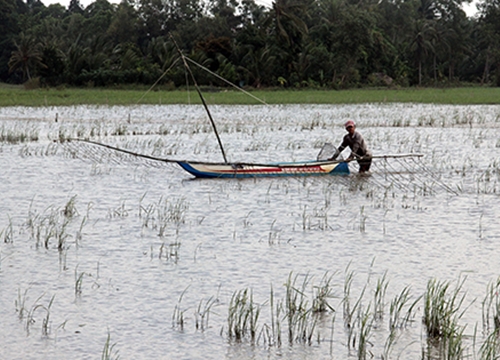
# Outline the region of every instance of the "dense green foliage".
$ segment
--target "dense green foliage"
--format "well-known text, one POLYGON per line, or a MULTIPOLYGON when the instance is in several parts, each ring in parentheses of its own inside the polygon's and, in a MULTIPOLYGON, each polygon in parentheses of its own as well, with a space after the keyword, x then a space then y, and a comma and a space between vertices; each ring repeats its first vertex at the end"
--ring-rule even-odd
MULTIPOLYGON (((77 0, 72 0, 67 9, 58 4, 46 7, 40 0, 0 0, 0 81, 11 83, 25 83, 31 86, 114 86, 128 84, 152 85, 166 72, 159 82, 164 87, 176 88, 186 86, 186 75, 171 39, 170 33, 188 57, 228 80, 241 86, 274 87, 348 88, 362 86, 406 86, 419 85, 444 86, 467 82, 500 86, 500 0, 481 0, 477 17, 468 18, 461 7, 463 0, 275 0, 269 9, 250 0, 124 0, 119 4, 111 4, 106 0, 97 0, 84 9, 77 0)), ((192 66, 199 84, 225 86, 222 82, 198 67, 192 66)))

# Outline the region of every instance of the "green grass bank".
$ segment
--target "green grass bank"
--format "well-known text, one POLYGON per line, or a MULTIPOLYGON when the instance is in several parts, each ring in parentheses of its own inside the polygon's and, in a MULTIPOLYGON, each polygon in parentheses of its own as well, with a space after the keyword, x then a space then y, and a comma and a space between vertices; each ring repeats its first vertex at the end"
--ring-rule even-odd
MULTIPOLYGON (((338 90, 255 90, 249 93, 269 104, 337 104, 411 102, 418 103, 453 104, 471 105, 476 104, 500 104, 500 88, 480 87, 462 87, 454 88, 368 89, 338 90)), ((0 84, 0 106, 67 106, 87 104, 100 105, 175 104, 200 104, 200 99, 194 88, 190 91, 183 90, 167 91, 154 90, 148 92, 147 89, 126 90, 87 88, 44 89, 26 90, 22 87, 0 84)), ((208 91, 203 93, 208 104, 260 104, 258 101, 244 93, 236 90, 222 90, 220 91, 208 91)))

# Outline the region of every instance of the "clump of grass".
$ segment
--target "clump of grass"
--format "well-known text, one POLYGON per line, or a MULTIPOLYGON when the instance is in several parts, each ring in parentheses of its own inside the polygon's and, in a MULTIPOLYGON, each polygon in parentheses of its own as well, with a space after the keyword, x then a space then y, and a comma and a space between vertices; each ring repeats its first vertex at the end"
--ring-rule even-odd
POLYGON ((159 259, 165 258, 168 261, 172 261, 176 264, 179 258, 179 254, 178 254, 181 243, 177 241, 172 243, 166 244, 164 241, 160 247, 159 254, 159 259))
POLYGON ((335 311, 333 307, 329 304, 329 300, 335 297, 333 291, 331 282, 333 278, 334 274, 330 275, 326 272, 323 277, 319 286, 313 287, 314 295, 312 307, 312 311, 316 313, 322 313, 328 311, 328 310, 335 311))
POLYGON ((85 276, 85 272, 78 273, 78 264, 75 269, 74 276, 75 274, 75 285, 74 289, 75 293, 75 296, 81 296, 82 292, 83 278, 85 276))
POLYGON ((442 282, 432 279, 428 282, 426 293, 424 295, 424 317, 423 321, 425 326, 427 337, 431 345, 438 346, 438 351, 449 359, 460 359, 464 350, 463 341, 462 343, 464 328, 457 323, 465 311, 461 311, 461 307, 465 298, 465 294, 460 295, 465 278, 459 281, 456 287, 452 289, 449 282, 442 282))
POLYGON ((410 304, 411 299, 409 287, 405 287, 399 294, 395 296, 390 305, 390 310, 389 329, 391 332, 397 329, 401 329, 407 326, 413 316, 413 312, 415 309, 422 296, 420 296, 410 304))
POLYGON ((253 301, 253 293, 247 289, 234 292, 230 302, 228 313, 228 335, 229 339, 237 341, 242 341, 245 337, 249 336, 251 342, 255 344, 257 331, 257 324, 260 314, 260 306, 253 301))
POLYGON ((19 288, 18 291, 18 297, 15 301, 16 312, 18 313, 18 317, 21 322, 24 318, 26 311, 26 301, 28 290, 28 289, 25 290, 23 294, 21 294, 21 290, 19 288))
POLYGON ((285 315, 288 325, 288 337, 289 343, 300 342, 311 344, 314 332, 317 322, 317 318, 312 316, 313 314, 312 308, 309 308, 307 299, 305 295, 310 278, 308 275, 305 276, 300 287, 295 286, 298 279, 298 274, 292 279, 292 273, 290 273, 286 284, 285 285, 286 290, 285 307, 285 315))
POLYGON ((42 319, 42 323, 41 330, 43 336, 48 336, 50 332, 50 310, 54 300, 55 295, 51 298, 47 306, 39 303, 39 301, 43 298, 45 294, 42 294, 34 303, 31 308, 27 315, 26 324, 26 331, 29 336, 30 330, 32 326, 36 323, 35 314, 40 310, 44 312, 44 316, 42 319))
MULTIPOLYGON (((56 243, 56 248, 61 252, 67 249, 67 241, 71 236, 68 231, 69 226, 74 219, 78 212, 75 205, 76 196, 73 196, 62 209, 56 208, 50 205, 42 214, 32 210, 31 205, 28 214, 28 218, 25 224, 32 238, 36 243, 36 247, 42 247, 49 249, 52 243, 56 243)), ((76 235, 77 243, 81 238, 82 229, 85 223, 84 218, 76 235)))
POLYGON ((182 299, 184 295, 189 287, 188 285, 183 291, 179 297, 178 302, 175 307, 174 310, 172 317, 172 328, 177 329, 180 331, 183 331, 185 322, 184 318, 184 314, 186 310, 181 310, 181 305, 182 299))
POLYGON ((489 334, 484 342, 481 347, 479 353, 481 360, 496 360, 500 358, 500 333, 498 330, 494 330, 489 334))
POLYGON ((20 129, 18 126, 13 128, 7 129, 4 124, 0 129, 0 143, 16 144, 33 141, 39 141, 39 134, 37 129, 33 128, 26 128, 20 129))
POLYGON ((185 219, 186 213, 189 208, 189 205, 184 198, 180 198, 171 200, 160 198, 158 202, 150 204, 146 206, 142 205, 142 197, 139 207, 139 217, 142 218, 142 228, 150 228, 158 231, 158 236, 163 237, 167 235, 167 231, 170 225, 174 224, 176 233, 178 234, 181 225, 185 223, 185 219))
POLYGON ((369 340, 371 336, 373 317, 370 311, 370 306, 368 306, 364 313, 361 314, 359 318, 359 324, 358 347, 358 352, 357 350, 358 359, 363 360, 367 359, 368 345, 371 344, 369 340))
POLYGON ((111 336, 109 331, 108 330, 107 338, 102 352, 101 359, 102 360, 118 360, 119 358, 119 352, 114 347, 118 344, 116 343, 111 344, 111 336))
POLYGON ((212 307, 218 303, 218 299, 217 299, 212 296, 203 303, 203 300, 200 300, 198 307, 195 313, 196 323, 196 329, 203 331, 208 328, 209 317, 211 312, 212 307))
POLYGON ((129 216, 129 210, 126 205, 125 201, 121 201, 123 202, 117 207, 113 209, 109 209, 108 212, 108 217, 111 218, 124 218, 129 216))
POLYGON ((493 322, 493 330, 499 333, 500 329, 500 276, 495 281, 490 283, 487 289, 487 293, 482 303, 483 328, 488 331, 491 327, 490 322, 491 319, 493 322))
POLYGON ((63 209, 62 212, 65 217, 70 219, 77 215, 78 213, 77 209, 76 208, 76 195, 70 198, 70 199, 66 204, 63 209))
POLYGON ((385 305, 385 295, 387 290, 388 284, 387 277, 387 272, 385 272, 382 278, 378 279, 376 287, 374 294, 374 318, 377 320, 381 320, 383 317, 385 305))
POLYGON ((459 312, 465 297, 465 294, 460 297, 460 291, 463 284, 462 280, 455 289, 450 289, 450 282, 440 282, 435 279, 431 279, 428 283, 426 292, 424 296, 424 324, 426 328, 427 336, 432 339, 443 338, 449 337, 457 320, 464 314, 459 312))
POLYGON ((14 234, 12 220, 10 216, 9 217, 9 223, 6 228, 1 231, 0 232, 0 238, 3 238, 3 242, 7 244, 8 243, 13 243, 14 239, 14 234))

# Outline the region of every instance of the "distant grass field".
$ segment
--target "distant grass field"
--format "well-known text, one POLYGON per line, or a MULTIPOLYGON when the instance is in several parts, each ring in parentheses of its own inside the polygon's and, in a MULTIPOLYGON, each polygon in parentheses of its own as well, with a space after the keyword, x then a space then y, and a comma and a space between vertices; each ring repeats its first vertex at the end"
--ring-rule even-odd
MULTIPOLYGON (((480 87, 438 88, 385 89, 323 90, 261 90, 249 91, 252 95, 270 104, 339 104, 403 102, 449 104, 500 104, 500 88, 480 87)), ((40 89, 32 90, 26 90, 21 86, 12 86, 0 83, 0 106, 67 106, 87 104, 100 105, 170 104, 200 104, 200 99, 194 88, 190 91, 183 90, 167 91, 123 90, 92 88, 40 89)), ((204 91, 204 96, 208 104, 260 104, 254 98, 236 90, 204 91)))

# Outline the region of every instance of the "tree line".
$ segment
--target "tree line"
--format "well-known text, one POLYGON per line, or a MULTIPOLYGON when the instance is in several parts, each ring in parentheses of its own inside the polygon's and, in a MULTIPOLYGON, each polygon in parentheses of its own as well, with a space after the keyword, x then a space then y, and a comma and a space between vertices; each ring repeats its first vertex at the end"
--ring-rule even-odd
MULTIPOLYGON (((164 86, 174 88, 186 86, 186 76, 172 38, 187 57, 239 86, 262 87, 278 87, 344 88, 364 86, 442 86, 471 83, 500 86, 500 0, 484 0, 478 4, 478 14, 470 19, 462 9, 463 0, 275 0, 268 8, 251 0, 124 0, 116 5, 104 0, 96 0, 85 8, 76 0, 72 0, 67 8, 59 4, 46 6, 39 0, 0 0, 0 81, 10 83, 38 82, 42 86, 113 86, 127 84, 150 85, 158 81, 164 86)), ((192 68, 199 85, 225 86, 222 82, 197 66, 192 68)))

